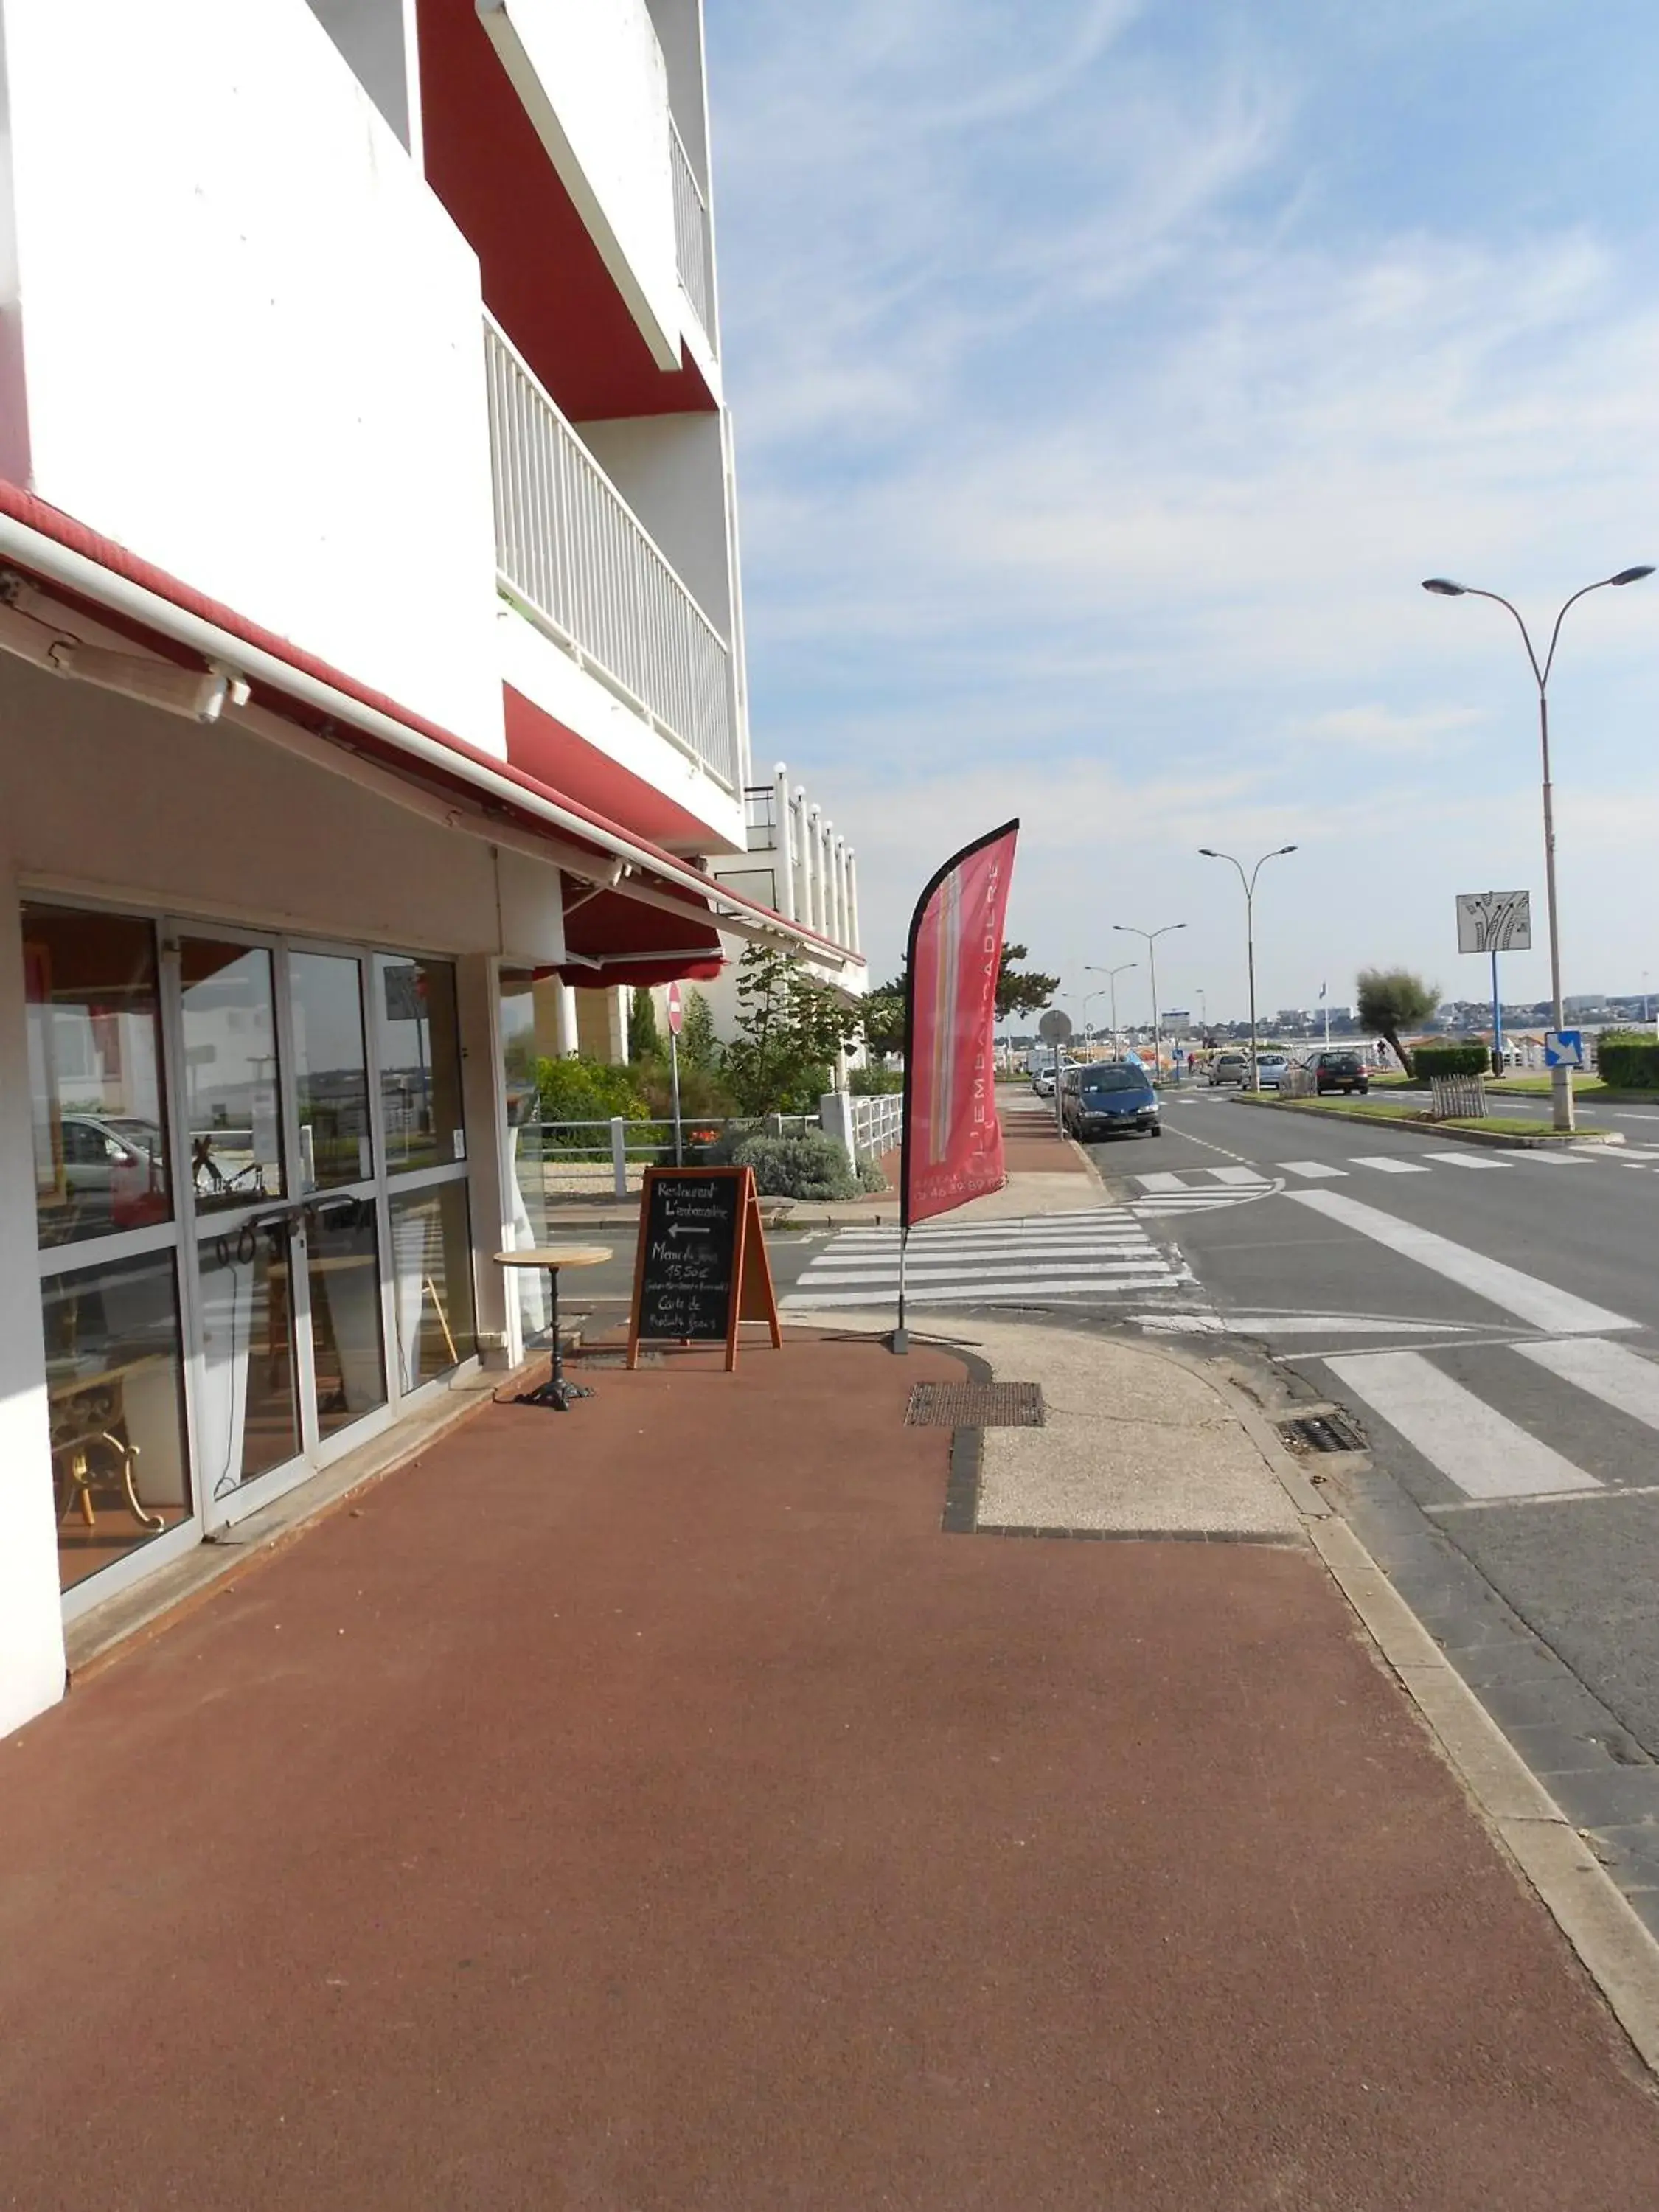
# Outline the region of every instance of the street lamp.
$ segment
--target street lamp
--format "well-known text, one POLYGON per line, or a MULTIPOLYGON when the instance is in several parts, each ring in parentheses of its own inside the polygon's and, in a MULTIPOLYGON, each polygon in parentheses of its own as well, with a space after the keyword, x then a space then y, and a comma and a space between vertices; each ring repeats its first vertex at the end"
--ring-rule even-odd
POLYGON ((1088 1008, 1093 999, 1108 994, 1103 987, 1085 994, 1083 1002, 1085 1016, 1085 1042, 1091 1051, 1093 1042, 1093 1033, 1088 1013, 1088 1008))
MULTIPOLYGON (((1654 574, 1653 565, 1637 565, 1581 588, 1564 603, 1556 617, 1548 647, 1541 665, 1526 624, 1517 609, 1502 595, 1478 587, 1466 586, 1441 576, 1423 580, 1423 589, 1437 596, 1479 596, 1492 601, 1509 611, 1519 629, 1535 681, 1539 696, 1542 806, 1545 837, 1547 904, 1550 943, 1553 1019, 1557 1036, 1565 1026, 1560 963, 1555 864, 1555 849, 1547 688, 1565 614, 1577 601, 1599 588, 1624 586, 1654 574)), ((1571 1132, 1576 1125, 1571 1068, 1560 1058, 1552 1073, 1553 1122, 1556 1131, 1571 1132)))
POLYGON ((1233 855, 1209 848, 1199 848, 1201 855, 1230 860, 1237 872, 1245 896, 1247 924, 1247 960, 1250 1041, 1250 1089, 1254 1091, 1259 1091, 1258 1040, 1254 953, 1253 904, 1256 880, 1267 860, 1288 854, 1298 849, 1294 843, 1272 850, 1257 860, 1247 878, 1243 865, 1233 855))
POLYGON ((1152 1000, 1154 1041, 1154 1078, 1161 1073, 1161 1016, 1156 977, 1155 945, 1158 937, 1187 927, 1187 923, 1166 925, 1155 931, 1149 932, 1127 925, 1113 925, 1115 931, 1140 936, 1147 943, 1152 1000))
POLYGON ((1119 974, 1130 971, 1137 966, 1139 963, 1130 962, 1111 968, 1106 968, 1085 963, 1085 972, 1100 973, 1107 976, 1110 996, 1112 1050, 1115 1057, 1120 1051, 1115 994, 1115 978, 1119 974))

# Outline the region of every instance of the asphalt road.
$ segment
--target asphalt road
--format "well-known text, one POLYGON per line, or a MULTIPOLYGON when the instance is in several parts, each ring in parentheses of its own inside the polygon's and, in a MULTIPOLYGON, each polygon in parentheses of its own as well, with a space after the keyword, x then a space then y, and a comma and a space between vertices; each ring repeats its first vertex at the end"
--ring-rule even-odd
POLYGON ((1095 1147, 1102 1169, 1137 1193, 1149 1171, 1181 1183, 1167 1224, 1212 1307, 1212 1332, 1248 1337, 1354 1415, 1377 1462, 1650 1754, 1659 1758, 1659 1145, 1644 1158, 1642 1135, 1659 1136, 1659 1109, 1620 1109, 1627 1144, 1569 1158, 1487 1151, 1345 1121, 1261 1109, 1205 1091, 1168 1095, 1165 1137, 1158 1147, 1095 1147))

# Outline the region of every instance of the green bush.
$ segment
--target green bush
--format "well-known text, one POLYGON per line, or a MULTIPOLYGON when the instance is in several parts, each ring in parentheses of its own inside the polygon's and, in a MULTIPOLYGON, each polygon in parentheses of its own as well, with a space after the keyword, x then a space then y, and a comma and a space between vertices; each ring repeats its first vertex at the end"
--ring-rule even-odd
POLYGON ((848 1079, 849 1091, 855 1096, 891 1095, 902 1092, 904 1087, 903 1071, 863 1067, 851 1071, 848 1079))
POLYGON ((820 1200, 846 1200, 856 1196, 860 1187, 842 1146, 820 1133, 811 1131, 787 1136, 748 1135, 732 1146, 732 1163, 754 1170, 757 1188, 760 1194, 820 1200))
POLYGON ((1647 1030, 1604 1032, 1598 1044, 1598 1068, 1601 1079, 1613 1088, 1659 1089, 1659 1040, 1647 1030))
POLYGON ((1418 1046, 1413 1053, 1413 1073, 1425 1081, 1431 1077, 1490 1073, 1492 1064, 1491 1048, 1482 1041, 1465 1043, 1427 1043, 1418 1046))
POLYGON ((857 1173, 858 1187, 863 1193, 881 1194, 888 1191, 889 1184, 878 1161, 873 1158, 866 1158, 860 1163, 857 1173))
MULTIPOLYGON (((629 1120, 647 1119, 647 1105, 635 1087, 628 1069, 580 1057, 537 1060, 538 1118, 549 1122, 601 1121, 619 1115, 629 1120)), ((588 1146, 603 1140, 603 1133, 589 1128, 555 1140, 573 1146, 588 1146)))

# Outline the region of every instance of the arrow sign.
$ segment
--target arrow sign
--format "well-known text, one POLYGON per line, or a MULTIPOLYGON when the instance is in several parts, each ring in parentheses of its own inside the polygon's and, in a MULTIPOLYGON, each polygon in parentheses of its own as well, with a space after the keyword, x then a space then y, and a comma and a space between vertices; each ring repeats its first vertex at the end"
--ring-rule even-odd
POLYGON ((674 1222, 670 1224, 667 1233, 671 1237, 707 1237, 711 1232, 707 1227, 674 1222))

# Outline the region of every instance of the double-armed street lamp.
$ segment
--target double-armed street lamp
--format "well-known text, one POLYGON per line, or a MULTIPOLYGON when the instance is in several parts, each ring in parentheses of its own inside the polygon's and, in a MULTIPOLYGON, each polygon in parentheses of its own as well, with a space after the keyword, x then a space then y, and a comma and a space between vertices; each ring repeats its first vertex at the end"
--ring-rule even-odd
POLYGON ((1110 1000, 1112 1052, 1115 1057, 1120 1051, 1115 992, 1115 979, 1118 975, 1133 969, 1139 963, 1131 961, 1109 969, 1085 963, 1085 972, 1101 973, 1107 977, 1110 1000))
POLYGON ((1151 932, 1124 925, 1113 925, 1115 931, 1140 936, 1147 945, 1152 1000, 1154 1055, 1154 1079, 1161 1073, 1161 1015, 1156 977, 1155 945, 1158 937, 1188 927, 1185 922, 1164 926, 1151 932))
POLYGON ((1293 853, 1298 848, 1294 843, 1266 853, 1257 860, 1247 877, 1243 865, 1236 856, 1211 848, 1199 848, 1201 855, 1229 860, 1237 869, 1245 896, 1247 930, 1247 961, 1249 994, 1250 1087, 1253 1092, 1259 1090, 1258 1037, 1254 954, 1253 905, 1256 880, 1266 860, 1293 853))
MULTIPOLYGON (((1500 594, 1437 576, 1424 580, 1422 588, 1437 596, 1475 596, 1488 599, 1508 610, 1518 627, 1537 688, 1539 700, 1542 805, 1545 842, 1547 908, 1550 943, 1551 986, 1553 1027, 1558 1036, 1565 1026, 1559 948, 1547 696, 1548 683, 1565 617, 1572 605, 1590 592, 1601 588, 1624 586, 1656 574, 1653 565, 1637 565, 1581 588, 1563 604, 1554 620, 1547 650, 1540 662, 1525 622, 1516 608, 1500 594)), ((1571 1132, 1576 1125, 1571 1068, 1559 1055, 1552 1073, 1553 1124, 1557 1131, 1571 1132)))

